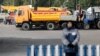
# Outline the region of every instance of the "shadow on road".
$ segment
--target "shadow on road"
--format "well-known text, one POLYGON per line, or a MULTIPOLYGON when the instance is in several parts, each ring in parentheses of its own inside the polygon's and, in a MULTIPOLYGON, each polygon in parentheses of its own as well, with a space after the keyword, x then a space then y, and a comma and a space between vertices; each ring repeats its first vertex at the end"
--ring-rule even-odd
POLYGON ((20 49, 20 53, 22 49, 22 51, 25 50, 27 47, 28 46, 32 44, 37 45, 43 44, 41 45, 47 45, 51 44, 49 45, 61 44, 60 40, 61 41, 60 39, 35 39, 21 38, 1 38, 0 41, 0 53, 4 53, 9 52, 19 51, 20 49))

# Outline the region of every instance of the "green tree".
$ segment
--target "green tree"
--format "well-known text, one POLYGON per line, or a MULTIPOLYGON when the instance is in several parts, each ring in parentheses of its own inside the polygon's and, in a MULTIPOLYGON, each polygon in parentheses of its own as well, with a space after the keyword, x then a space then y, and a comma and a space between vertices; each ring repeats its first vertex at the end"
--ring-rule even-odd
POLYGON ((58 7, 62 6, 65 1, 63 0, 53 0, 52 3, 51 7, 52 6, 54 6, 58 7))
POLYGON ((98 6, 100 6, 100 0, 93 0, 95 1, 95 5, 98 6))
POLYGON ((38 2, 38 6, 39 6, 42 7, 40 6, 46 7, 50 6, 50 0, 41 0, 43 1, 39 0, 38 0, 37 4, 38 2))
POLYGON ((2 4, 5 5, 10 5, 10 1, 4 0, 2 4))
MULTIPOLYGON (((57 7, 64 5, 62 6, 66 6, 73 9, 73 7, 74 9, 76 5, 74 4, 79 4, 83 7, 81 8, 86 8, 90 6, 100 6, 100 0, 38 0, 38 6, 43 6, 47 7, 50 6, 48 7, 53 6, 59 6, 57 7)), ((5 5, 18 5, 16 6, 23 5, 28 5, 32 4, 34 7, 34 1, 36 0, 0 0, 0 4, 5 5)))
POLYGON ((78 3, 82 6, 80 7, 85 8, 90 5, 89 2, 89 0, 79 0, 78 3))
POLYGON ((4 1, 5 0, 0 0, 0 4, 2 4, 4 1))
POLYGON ((30 0, 15 0, 15 5, 19 6, 22 5, 29 5, 30 4, 30 0))

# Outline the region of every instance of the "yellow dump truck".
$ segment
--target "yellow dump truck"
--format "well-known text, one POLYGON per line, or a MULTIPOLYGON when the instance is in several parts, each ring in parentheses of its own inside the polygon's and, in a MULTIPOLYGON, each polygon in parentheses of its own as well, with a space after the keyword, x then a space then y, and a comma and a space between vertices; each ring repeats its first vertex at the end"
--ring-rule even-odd
POLYGON ((67 13, 67 12, 62 9, 64 8, 52 7, 38 7, 37 10, 32 9, 26 6, 22 6, 20 7, 19 8, 17 11, 15 18, 16 23, 16 27, 20 27, 24 30, 28 30, 34 28, 45 28, 49 30, 55 30, 53 29, 63 28, 66 23, 66 22, 71 21, 76 21, 76 18, 75 20, 73 16, 67 16, 71 13, 67 13), (73 19, 71 18, 69 17, 73 17, 73 19))

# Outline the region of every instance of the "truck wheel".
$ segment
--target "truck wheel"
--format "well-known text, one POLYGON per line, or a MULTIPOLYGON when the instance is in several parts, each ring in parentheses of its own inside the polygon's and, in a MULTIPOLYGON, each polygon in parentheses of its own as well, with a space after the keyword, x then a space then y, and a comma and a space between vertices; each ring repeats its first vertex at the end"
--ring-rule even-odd
POLYGON ((80 29, 84 28, 84 24, 82 22, 78 22, 76 25, 77 28, 80 29))
POLYGON ((90 27, 90 25, 88 24, 84 24, 84 29, 89 29, 90 27))
POLYGON ((30 30, 31 28, 29 23, 23 23, 22 26, 22 30, 30 30))
POLYGON ((100 30, 100 19, 97 24, 97 26, 100 30))
POLYGON ((53 23, 47 23, 47 29, 50 30, 54 30, 55 28, 55 24, 53 23))
POLYGON ((67 23, 65 22, 63 23, 62 23, 61 27, 62 29, 66 27, 67 23))

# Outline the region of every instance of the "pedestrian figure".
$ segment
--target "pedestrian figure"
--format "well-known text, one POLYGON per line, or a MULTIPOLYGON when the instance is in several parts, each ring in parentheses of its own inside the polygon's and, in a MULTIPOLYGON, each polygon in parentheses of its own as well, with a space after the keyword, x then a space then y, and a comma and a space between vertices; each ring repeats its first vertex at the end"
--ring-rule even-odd
POLYGON ((63 36, 62 40, 65 54, 67 55, 65 56, 76 56, 78 52, 78 44, 80 37, 78 30, 73 27, 71 26, 73 26, 71 22, 68 22, 67 25, 68 26, 63 29, 63 36))

